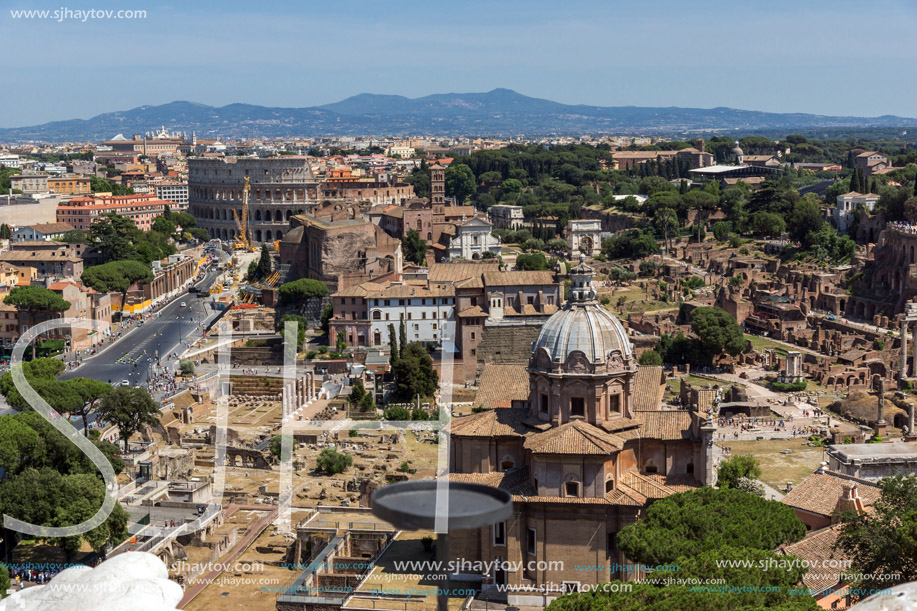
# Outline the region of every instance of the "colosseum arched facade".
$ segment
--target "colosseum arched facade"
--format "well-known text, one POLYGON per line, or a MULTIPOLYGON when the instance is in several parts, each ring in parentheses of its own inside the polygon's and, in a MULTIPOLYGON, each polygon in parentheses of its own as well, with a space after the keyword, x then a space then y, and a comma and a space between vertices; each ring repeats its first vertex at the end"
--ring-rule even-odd
POLYGON ((320 182, 314 177, 306 156, 282 156, 271 158, 238 157, 216 158, 192 158, 188 160, 189 184, 189 211, 197 220, 198 225, 208 230, 213 238, 230 239, 238 237, 237 224, 232 210, 241 215, 244 181, 246 176, 250 178, 249 213, 249 236, 256 243, 279 241, 289 228, 289 220, 293 215, 310 211, 318 202, 321 196, 320 182))

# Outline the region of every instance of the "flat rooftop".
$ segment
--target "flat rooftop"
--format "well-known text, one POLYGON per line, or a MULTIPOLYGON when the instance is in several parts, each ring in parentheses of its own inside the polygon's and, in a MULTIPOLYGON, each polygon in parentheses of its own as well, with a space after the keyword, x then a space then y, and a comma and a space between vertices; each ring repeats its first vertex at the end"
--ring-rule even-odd
POLYGON ((900 442, 892 443, 871 443, 830 445, 826 451, 843 461, 857 460, 861 461, 904 460, 912 460, 917 461, 917 444, 900 442))

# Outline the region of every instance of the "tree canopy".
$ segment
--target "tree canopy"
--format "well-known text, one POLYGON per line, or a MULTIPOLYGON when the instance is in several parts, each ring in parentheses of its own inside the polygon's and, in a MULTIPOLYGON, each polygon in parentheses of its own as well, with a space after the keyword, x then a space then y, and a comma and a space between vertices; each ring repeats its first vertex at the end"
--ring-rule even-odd
POLYGON ((153 281, 154 275, 149 265, 136 260, 121 260, 88 267, 82 273, 81 279, 84 284, 102 293, 117 292, 122 294, 122 298, 134 283, 145 284, 153 281))
POLYGON ((428 249, 428 246, 425 240, 421 239, 419 234, 415 229, 410 229, 402 239, 402 244, 403 254, 405 259, 418 265, 423 265, 425 262, 425 256, 428 249))
POLYGON ((392 371, 395 378, 395 387, 392 394, 395 401, 413 401, 418 394, 422 397, 432 397, 439 384, 438 375, 433 367, 432 358, 419 342, 405 344, 402 338, 402 353, 392 366, 392 371))
POLYGON ((453 163, 445 170, 445 186, 446 194, 455 198, 461 204, 466 198, 474 193, 476 189, 476 183, 475 176, 471 168, 467 165, 460 163, 453 163))
POLYGON ((157 423, 160 412, 160 407, 145 389, 131 386, 118 386, 109 393, 101 400, 97 411, 102 419, 117 426, 119 430, 119 437, 124 444, 125 451, 127 451, 130 437, 144 428, 157 423))
POLYGON ((675 494, 654 502, 647 511, 645 518, 621 530, 618 537, 619 548, 632 560, 651 565, 671 563, 684 556, 690 556, 728 546, 743 547, 761 550, 772 550, 781 544, 794 542, 805 536, 806 528, 789 506, 737 490, 706 488, 675 494))
POLYGON ((279 287, 278 292, 283 303, 288 304, 296 304, 301 305, 314 298, 324 298, 328 293, 328 289, 326 285, 320 281, 312 279, 304 278, 285 283, 279 287))
POLYGON ((722 309, 714 307, 699 307, 691 311, 690 315, 691 329, 699 338, 704 347, 717 356, 724 352, 734 357, 744 352, 748 344, 743 331, 734 318, 722 309))

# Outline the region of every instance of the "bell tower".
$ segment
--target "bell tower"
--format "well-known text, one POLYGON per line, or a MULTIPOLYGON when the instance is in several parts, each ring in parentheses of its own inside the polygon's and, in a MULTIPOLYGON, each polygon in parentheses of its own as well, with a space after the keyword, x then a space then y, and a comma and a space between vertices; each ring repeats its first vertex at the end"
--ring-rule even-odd
POLYGON ((445 204, 445 187, 444 172, 445 168, 438 163, 430 167, 430 183, 431 205, 435 207, 437 205, 441 206, 445 204))

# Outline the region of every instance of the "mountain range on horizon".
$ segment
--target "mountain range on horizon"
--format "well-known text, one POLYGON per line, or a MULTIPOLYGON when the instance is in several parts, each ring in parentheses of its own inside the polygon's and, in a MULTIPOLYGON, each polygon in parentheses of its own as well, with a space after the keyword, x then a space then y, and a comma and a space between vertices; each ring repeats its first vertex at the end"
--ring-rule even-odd
POLYGON ((128 137, 164 126, 169 131, 193 132, 204 138, 355 136, 398 136, 424 134, 443 136, 476 136, 618 134, 672 135, 707 132, 789 130, 821 128, 903 128, 917 125, 917 119, 887 115, 875 117, 832 116, 801 113, 775 113, 722 107, 707 109, 703 108, 570 105, 523 95, 508 89, 495 89, 484 93, 457 93, 435 94, 413 99, 401 96, 362 93, 331 104, 300 108, 269 107, 238 103, 215 107, 193 102, 180 101, 101 114, 86 120, 78 119, 56 121, 30 127, 0 128, 0 142, 55 141, 99 141, 109 139, 120 133, 128 137))

